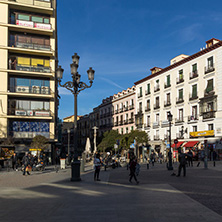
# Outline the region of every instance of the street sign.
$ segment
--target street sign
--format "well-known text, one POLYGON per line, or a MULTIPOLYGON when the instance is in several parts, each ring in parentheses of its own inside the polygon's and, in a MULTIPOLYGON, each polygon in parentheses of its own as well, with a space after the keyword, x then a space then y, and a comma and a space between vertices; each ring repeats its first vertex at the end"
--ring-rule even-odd
POLYGON ((178 143, 178 139, 175 139, 174 142, 176 145, 178 143))
POLYGON ((168 144, 170 143, 166 144, 166 148, 170 148, 170 144, 168 144))
POLYGON ((116 144, 114 144, 114 149, 118 149, 118 145, 116 144))
POLYGON ((133 149, 136 147, 134 146, 136 145, 132 144, 131 143, 130 148, 134 148, 133 149))

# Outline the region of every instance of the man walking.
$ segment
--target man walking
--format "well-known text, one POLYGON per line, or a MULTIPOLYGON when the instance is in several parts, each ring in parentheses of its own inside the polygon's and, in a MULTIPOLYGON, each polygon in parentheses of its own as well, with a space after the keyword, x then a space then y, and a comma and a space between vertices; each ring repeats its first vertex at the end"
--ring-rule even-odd
POLYGON ((31 154, 27 152, 26 153, 24 157, 23 156, 22 162, 24 166, 23 175, 25 175, 26 171, 28 175, 30 175, 29 171, 25 168, 30 167, 31 167, 31 154))
POLYGON ((12 160, 12 167, 14 171, 16 169, 17 172, 18 170, 18 161, 17 154, 14 152, 11 158, 12 160))
POLYGON ((178 150, 179 154, 179 161, 180 165, 179 163, 178 173, 177 177, 180 177, 181 171, 183 167, 183 175, 185 178, 186 174, 186 171, 187 157, 189 157, 189 155, 182 152, 181 149, 178 150))
POLYGON ((137 161, 136 157, 134 157, 130 164, 129 169, 130 167, 130 177, 129 182, 132 183, 132 178, 134 177, 135 180, 138 185, 139 182, 136 177, 135 173, 136 169, 137 161))

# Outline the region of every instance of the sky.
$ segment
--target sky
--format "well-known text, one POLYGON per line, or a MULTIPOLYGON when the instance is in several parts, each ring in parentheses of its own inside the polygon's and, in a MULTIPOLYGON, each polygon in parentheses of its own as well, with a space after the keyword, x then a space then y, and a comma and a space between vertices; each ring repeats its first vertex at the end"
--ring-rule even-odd
MULTIPOLYGON (((78 72, 81 76, 81 80, 89 85, 87 71, 91 66, 95 71, 95 78, 91 88, 83 90, 78 96, 78 115, 84 115, 92 112, 94 108, 101 104, 102 100, 119 92, 133 86, 135 82, 146 77, 151 73, 150 69, 156 66, 162 68, 169 66, 171 59, 181 54, 191 55, 199 51, 205 46, 205 42, 212 38, 222 39, 222 15, 221 11, 222 5, 222 0, 215 0, 211 2, 204 0, 188 0, 184 1, 166 0, 95 0, 58 0, 58 46, 59 64, 64 69, 63 84, 68 81, 71 81, 71 74, 70 65, 72 62, 72 54, 77 53, 80 57, 78 72)), ((59 115, 61 119, 74 114, 74 97, 67 89, 59 87, 60 98, 59 115)))

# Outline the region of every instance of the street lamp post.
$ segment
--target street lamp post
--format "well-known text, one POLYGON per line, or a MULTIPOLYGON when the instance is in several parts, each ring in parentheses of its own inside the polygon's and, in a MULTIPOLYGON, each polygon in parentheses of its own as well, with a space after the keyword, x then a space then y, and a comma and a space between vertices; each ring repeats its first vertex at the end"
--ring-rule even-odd
POLYGON ((171 124, 173 116, 170 111, 168 114, 169 128, 169 140, 170 146, 168 156, 169 154, 169 159, 168 170, 173 170, 172 159, 171 144, 171 124))
POLYGON ((70 129, 67 129, 68 137, 68 163, 70 164, 71 159, 70 156, 70 129))
POLYGON ((95 154, 97 150, 96 143, 96 130, 99 128, 95 126, 92 128, 94 131, 94 152, 93 153, 95 154))
POLYGON ((70 64, 71 70, 72 81, 69 81, 62 85, 61 80, 63 76, 63 70, 60 65, 57 70, 57 76, 58 82, 60 86, 65 88, 70 91, 71 91, 74 96, 74 161, 73 161, 71 166, 72 170, 71 181, 79 181, 81 180, 80 175, 80 161, 78 160, 77 139, 77 97, 80 92, 85 89, 91 87, 94 79, 94 75, 95 71, 94 71, 91 66, 87 72, 88 74, 88 78, 90 82, 90 86, 85 83, 80 81, 81 76, 77 71, 79 65, 79 61, 80 57, 79 57, 76 52, 72 57, 73 62, 74 63, 70 64))

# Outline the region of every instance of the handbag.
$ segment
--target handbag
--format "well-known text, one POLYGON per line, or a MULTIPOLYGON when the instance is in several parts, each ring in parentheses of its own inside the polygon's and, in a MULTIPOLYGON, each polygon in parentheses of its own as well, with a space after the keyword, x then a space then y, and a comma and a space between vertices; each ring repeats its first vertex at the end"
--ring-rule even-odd
POLYGON ((27 172, 29 172, 33 169, 32 168, 31 166, 27 166, 26 169, 27 172))

